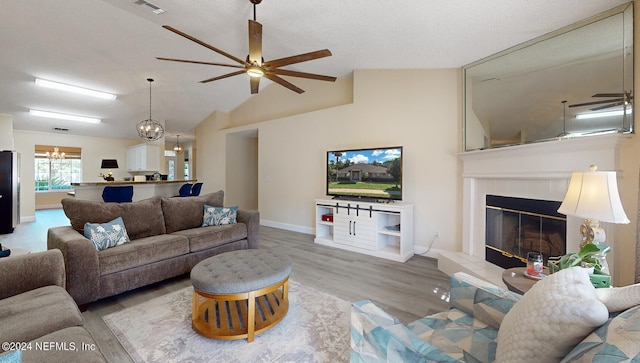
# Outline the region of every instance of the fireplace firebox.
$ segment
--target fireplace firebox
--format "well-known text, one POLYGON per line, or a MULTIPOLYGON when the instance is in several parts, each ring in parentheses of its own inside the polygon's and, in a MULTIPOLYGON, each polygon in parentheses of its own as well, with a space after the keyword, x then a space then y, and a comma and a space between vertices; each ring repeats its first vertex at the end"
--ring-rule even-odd
POLYGON ((566 254, 566 216, 557 212, 561 202, 490 195, 486 195, 486 233, 485 237, 486 260, 504 268, 521 267, 526 265, 527 252, 538 252, 543 254, 545 266, 549 256, 560 256, 566 254))

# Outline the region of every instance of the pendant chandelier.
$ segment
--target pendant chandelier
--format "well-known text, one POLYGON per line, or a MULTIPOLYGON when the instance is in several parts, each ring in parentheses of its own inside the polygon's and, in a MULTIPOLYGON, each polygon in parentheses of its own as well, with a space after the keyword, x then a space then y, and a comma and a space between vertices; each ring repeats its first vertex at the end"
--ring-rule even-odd
POLYGON ((138 134, 140 138, 146 141, 154 141, 159 139, 164 136, 164 127, 158 122, 152 119, 151 114, 151 84, 154 80, 151 78, 146 79, 149 83, 149 118, 138 123, 137 128, 138 134))
POLYGON ((51 153, 47 151, 45 155, 46 155, 47 158, 52 159, 65 159, 65 153, 63 152, 59 152, 59 147, 54 147, 54 151, 51 153))
POLYGON ((177 153, 175 154, 180 154, 184 151, 184 147, 179 143, 179 135, 177 135, 177 140, 176 144, 173 145, 173 150, 177 153))

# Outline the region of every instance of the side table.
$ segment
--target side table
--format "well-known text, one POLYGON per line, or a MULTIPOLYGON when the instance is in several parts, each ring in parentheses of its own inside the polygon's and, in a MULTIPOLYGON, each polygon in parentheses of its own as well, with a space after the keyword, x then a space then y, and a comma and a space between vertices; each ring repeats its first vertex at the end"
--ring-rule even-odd
MULTIPOLYGON (((527 277, 524 274, 526 267, 516 267, 514 268, 510 268, 505 270, 502 275, 502 280, 510 291, 512 291, 522 295, 525 293, 539 280, 527 277)), ((548 275, 549 273, 548 269, 545 267, 543 271, 544 275, 548 275)))

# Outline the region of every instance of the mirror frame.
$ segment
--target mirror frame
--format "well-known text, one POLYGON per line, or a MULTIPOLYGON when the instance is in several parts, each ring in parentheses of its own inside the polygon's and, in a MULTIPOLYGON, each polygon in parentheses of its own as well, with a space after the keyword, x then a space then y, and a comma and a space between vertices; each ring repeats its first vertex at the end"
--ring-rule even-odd
MULTIPOLYGON (((470 72, 477 66, 484 65, 499 64, 506 61, 509 57, 529 51, 529 47, 547 42, 558 37, 616 15, 622 14, 622 50, 623 54, 622 79, 622 91, 630 90, 630 94, 635 96, 633 86, 633 1, 584 20, 562 28, 469 64, 463 67, 463 72, 462 76, 463 84, 462 104, 463 108, 463 151, 470 151, 520 145, 530 143, 557 140, 566 136, 549 137, 531 140, 521 140, 517 142, 506 143, 493 146, 486 139, 487 132, 478 119, 478 127, 474 128, 467 121, 468 112, 467 107, 467 102, 471 103, 471 80, 470 72), (482 133, 484 140, 483 147, 470 147, 466 146, 473 131, 477 131, 474 138, 479 139, 477 132, 482 133)), ((609 124, 606 129, 582 134, 574 135, 570 137, 584 137, 606 133, 634 133, 633 117, 630 113, 619 117, 621 122, 617 122, 615 131, 609 124)), ((564 63, 557 61, 550 63, 554 53, 542 54, 547 65, 551 64, 556 67, 574 63, 575 62, 564 63)), ((526 73, 517 66, 509 74, 522 74, 526 73)), ((561 114, 563 125, 566 121, 561 114)), ((490 75, 483 78, 492 79, 490 75)), ((585 59, 593 59, 593 57, 586 57, 585 59)), ((563 107, 566 113, 566 103, 563 107)), ((522 121, 522 126, 528 123, 522 121)))

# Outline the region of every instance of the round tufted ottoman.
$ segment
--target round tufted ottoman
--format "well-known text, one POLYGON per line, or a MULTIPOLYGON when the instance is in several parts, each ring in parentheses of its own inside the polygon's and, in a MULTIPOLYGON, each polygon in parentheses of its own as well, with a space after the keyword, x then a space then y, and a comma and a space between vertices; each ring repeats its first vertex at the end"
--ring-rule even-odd
POLYGON ((289 256, 270 249, 250 249, 224 253, 206 259, 198 263, 192 270, 190 276, 194 289, 192 311, 192 325, 195 331, 204 336, 215 339, 228 340, 247 338, 247 342, 252 342, 255 335, 271 328, 284 318, 288 310, 288 278, 290 274, 292 263, 289 256))

